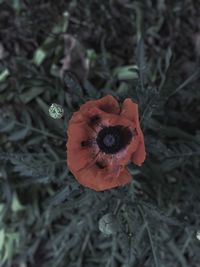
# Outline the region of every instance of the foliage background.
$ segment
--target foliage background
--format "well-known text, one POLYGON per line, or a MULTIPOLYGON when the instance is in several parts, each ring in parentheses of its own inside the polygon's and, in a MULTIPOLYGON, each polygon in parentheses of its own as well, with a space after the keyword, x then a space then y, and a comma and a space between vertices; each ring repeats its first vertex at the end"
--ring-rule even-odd
POLYGON ((64 266, 143 267, 200 267, 200 242, 197 237, 197 233, 200 229, 200 169, 200 132, 199 128, 200 110, 199 106, 200 96, 199 74, 200 68, 200 2, 189 0, 145 0, 141 1, 121 0, 100 1, 96 0, 79 1, 21 0, 0 0, 0 267, 60 267, 64 266), (73 112, 87 100, 96 98, 110 93, 122 101, 127 95, 139 103, 141 124, 144 132, 147 154, 147 158, 141 169, 130 164, 129 168, 134 177, 132 182, 126 186, 102 192, 95 192, 78 184, 66 167, 66 132, 67 122, 73 112), (65 113, 63 119, 55 120, 48 115, 48 108, 53 102, 63 106, 65 113), (68 75, 66 70, 72 70, 79 80, 68 75))

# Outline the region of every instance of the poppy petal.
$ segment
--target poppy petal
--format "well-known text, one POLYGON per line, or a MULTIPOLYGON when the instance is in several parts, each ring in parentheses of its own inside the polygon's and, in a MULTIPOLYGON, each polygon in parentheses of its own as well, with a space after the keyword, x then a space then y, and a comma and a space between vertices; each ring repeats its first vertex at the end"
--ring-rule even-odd
POLYGON ((123 168, 123 170, 118 178, 118 185, 124 185, 128 183, 132 180, 132 177, 129 171, 125 168, 124 170, 123 168))
POLYGON ((133 163, 139 166, 141 166, 141 165, 144 161, 146 157, 145 147, 144 140, 145 139, 141 139, 141 140, 136 150, 132 155, 132 159, 133 163))
POLYGON ((84 118, 82 114, 78 111, 77 111, 75 112, 74 112, 69 122, 69 125, 73 123, 73 124, 76 123, 84 122, 84 118))
POLYGON ((125 99, 122 105, 122 108, 121 115, 125 116, 127 118, 131 121, 135 123, 135 125, 138 125, 139 124, 139 120, 138 105, 135 103, 129 98, 125 99))
POLYGON ((122 116, 114 114, 112 114, 101 112, 101 115, 99 112, 99 114, 101 117, 101 123, 102 125, 107 127, 112 126, 121 125, 119 126, 129 127, 131 126, 131 122, 127 119, 122 117, 122 116))
POLYGON ((97 191, 102 191, 104 190, 113 188, 118 186, 123 185, 131 181, 132 177, 129 172, 125 169, 122 169, 118 177, 111 175, 106 174, 105 172, 99 171, 97 167, 93 166, 94 167, 84 169, 78 172, 74 173, 74 175, 76 178, 82 185, 97 191))
POLYGON ((115 160, 118 160, 116 161, 120 162, 120 164, 124 165, 128 163, 131 158, 131 157, 136 150, 137 150, 139 142, 140 142, 140 140, 137 135, 136 137, 133 137, 133 139, 131 143, 124 149, 123 150, 118 152, 115 156, 115 160))
POLYGON ((91 140, 95 137, 95 133, 83 122, 82 123, 72 124, 71 123, 68 129, 68 133, 67 152, 67 160, 68 166, 74 170, 78 170, 85 167, 86 166, 90 163, 98 152, 98 148, 94 145, 86 147, 85 148, 82 144, 86 141, 91 140))
POLYGON ((87 102, 80 107, 80 111, 84 113, 85 112, 86 112, 90 109, 96 107, 102 111, 106 112, 107 113, 119 114, 120 110, 120 108, 118 102, 113 96, 109 95, 105 96, 100 99, 96 100, 92 100, 87 102))
MULTIPOLYGON (((101 127, 106 127, 120 125, 126 127, 130 127, 132 130, 132 122, 128 119, 125 117, 115 114, 111 113, 107 113, 101 110, 96 107, 92 106, 86 110, 78 113, 80 114, 75 114, 75 118, 71 120, 74 122, 72 123, 80 123, 78 122, 83 121, 87 122, 89 123, 91 127, 93 123, 90 123, 91 120, 92 122, 94 118, 98 118, 100 120, 98 121, 93 125, 97 132, 103 128, 101 127)), ((79 112, 74 112, 77 113, 79 112)))
POLYGON ((135 103, 129 98, 126 98, 123 103, 121 115, 125 116, 127 118, 135 123, 136 129, 138 136, 138 143, 137 148, 134 148, 136 149, 132 151, 134 152, 132 155, 132 160, 135 164, 140 166, 144 161, 146 156, 144 141, 144 137, 140 127, 139 120, 138 105, 135 103))
POLYGON ((80 148, 81 143, 82 141, 94 139, 96 137, 96 133, 84 122, 79 122, 81 123, 70 123, 67 133, 68 137, 68 142, 67 146, 70 148, 71 147, 76 148, 80 148))

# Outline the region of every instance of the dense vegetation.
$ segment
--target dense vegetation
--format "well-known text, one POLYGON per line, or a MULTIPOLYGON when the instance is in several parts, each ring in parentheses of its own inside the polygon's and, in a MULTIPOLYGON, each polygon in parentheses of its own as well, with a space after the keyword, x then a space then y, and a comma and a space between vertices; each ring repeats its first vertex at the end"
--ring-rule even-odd
POLYGON ((199 127, 200 115, 200 2, 191 0, 145 0, 141 1, 121 0, 100 1, 96 0, 33 0, 0 0, 0 267, 76 267, 80 266, 95 267, 200 267, 200 242, 197 235, 200 230, 200 131, 199 127), (128 96, 139 104, 141 126, 144 132, 147 155, 146 161, 141 168, 130 164, 129 169, 133 175, 133 181, 125 186, 101 192, 96 192, 79 185, 67 168, 66 161, 66 130, 68 121, 72 113, 85 101, 98 98, 111 93, 121 102, 128 96), (53 102, 63 106, 64 116, 60 119, 54 119, 49 116, 48 109, 53 102))

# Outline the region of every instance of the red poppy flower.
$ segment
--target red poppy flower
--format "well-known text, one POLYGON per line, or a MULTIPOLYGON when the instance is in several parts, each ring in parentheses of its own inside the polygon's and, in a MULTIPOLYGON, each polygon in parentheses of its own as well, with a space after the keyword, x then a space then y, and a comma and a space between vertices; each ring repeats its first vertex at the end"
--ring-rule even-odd
POLYGON ((132 102, 130 98, 124 100, 121 109, 116 99, 110 95, 109 95, 97 100, 89 101, 82 105, 79 111, 75 112, 69 122, 67 147, 67 162, 70 170, 78 181, 83 185, 98 191, 100 191, 123 185, 131 181, 132 177, 126 168, 127 163, 131 160, 137 165, 141 165, 145 159, 146 155, 143 134, 141 130, 139 122, 138 105, 132 102))

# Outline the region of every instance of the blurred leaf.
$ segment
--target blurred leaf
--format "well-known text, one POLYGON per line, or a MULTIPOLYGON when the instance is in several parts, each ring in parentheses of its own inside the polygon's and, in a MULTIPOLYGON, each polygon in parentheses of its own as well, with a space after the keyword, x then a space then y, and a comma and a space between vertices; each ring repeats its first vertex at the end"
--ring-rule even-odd
POLYGON ((47 56, 49 52, 55 49, 59 40, 59 38, 55 38, 56 36, 59 37, 60 34, 66 32, 68 25, 69 17, 69 13, 66 11, 65 11, 59 22, 53 28, 51 32, 51 35, 48 36, 42 45, 42 46, 37 49, 34 54, 33 58, 33 62, 38 66, 40 66, 43 62, 47 56))
POLYGON ((145 55, 144 45, 144 41, 142 37, 139 40, 137 50, 137 62, 139 70, 139 75, 141 87, 141 90, 144 91, 144 83, 146 80, 146 69, 147 65, 145 55))
POLYGON ((170 66, 170 62, 172 57, 172 51, 170 46, 167 50, 165 58, 165 70, 167 71, 170 66))
POLYGON ((10 74, 9 70, 7 69, 6 69, 0 73, 0 83, 5 81, 10 74))
POLYGON ((0 232, 0 252, 3 250, 5 238, 5 233, 4 229, 1 229, 0 232))
POLYGON ((13 133, 9 135, 8 139, 11 141, 18 141, 24 139, 27 135, 29 131, 29 129, 27 126, 26 128, 14 131, 13 133))
POLYGON ((47 52, 42 49, 43 48, 38 48, 35 53, 34 55, 33 62, 38 66, 40 66, 46 57, 47 56, 47 52))
POLYGON ((0 203, 0 216, 4 210, 5 206, 5 205, 0 203))
POLYGON ((71 93, 79 96, 82 97, 83 93, 82 87, 81 86, 77 78, 75 77, 77 76, 70 71, 66 71, 64 74, 64 81, 66 85, 71 93))
POLYGON ((20 1, 21 0, 12 0, 12 4, 14 9, 15 9, 17 13, 19 13, 21 8, 20 1))
POLYGON ((128 95, 130 87, 129 89, 129 87, 127 83, 122 81, 119 86, 117 90, 117 94, 121 97, 123 98, 124 97, 127 95, 128 95))
POLYGON ((20 93, 20 98, 23 103, 26 104, 33 100, 34 99, 39 95, 44 92, 45 89, 42 87, 33 87, 31 88, 25 92, 21 94, 20 93))
POLYGON ((16 194, 14 194, 12 200, 11 208, 13 212, 17 212, 22 210, 26 208, 25 207, 21 205, 18 198, 16 194))
POLYGON ((14 128, 15 124, 15 120, 3 120, 1 121, 0 122, 0 132, 9 132, 14 128))
POLYGON ((119 80, 129 80, 136 79, 140 78, 138 76, 138 67, 135 65, 132 65, 128 66, 118 67, 113 70, 113 76, 117 78, 119 80))
POLYGON ((100 91, 99 93, 98 91, 87 79, 84 83, 84 88, 89 96, 92 98, 95 98, 99 96, 100 95, 100 91))
POLYGON ((1 261, 2 265, 3 264, 7 261, 9 262, 11 261, 14 250, 13 248, 14 244, 13 245, 13 240, 8 234, 8 237, 6 237, 5 247, 5 251, 1 261))

